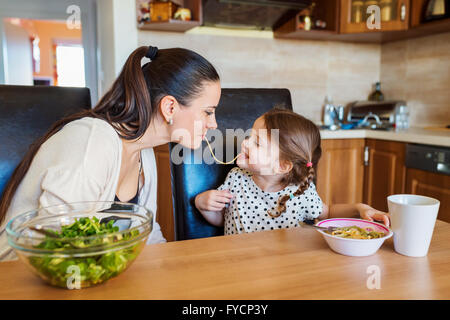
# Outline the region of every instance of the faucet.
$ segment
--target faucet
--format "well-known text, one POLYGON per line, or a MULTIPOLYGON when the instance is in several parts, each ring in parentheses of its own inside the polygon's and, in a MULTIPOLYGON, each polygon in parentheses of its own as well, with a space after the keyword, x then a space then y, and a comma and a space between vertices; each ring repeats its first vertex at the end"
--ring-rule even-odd
MULTIPOLYGON (((382 125, 382 123, 378 115, 371 113, 373 112, 369 112, 359 124, 360 127, 369 125, 368 119, 373 117, 378 125, 382 125)), ((371 127, 374 128, 377 126, 374 124, 372 124, 371 127)))

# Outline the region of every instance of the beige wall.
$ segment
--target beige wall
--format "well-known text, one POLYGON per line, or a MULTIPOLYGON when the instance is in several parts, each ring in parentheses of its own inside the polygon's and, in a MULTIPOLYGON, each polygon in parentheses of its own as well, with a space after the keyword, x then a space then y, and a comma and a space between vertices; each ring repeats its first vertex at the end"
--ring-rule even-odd
POLYGON ((99 64, 99 81, 98 83, 100 95, 103 95, 110 87, 120 72, 128 56, 137 46, 137 33, 135 0, 97 0, 97 33, 99 64))
POLYGON ((356 44, 335 42, 309 41, 201 34, 181 34, 165 32, 138 31, 138 45, 154 45, 161 48, 184 47, 191 49, 205 56, 217 68, 222 80, 222 87, 277 87, 290 89, 292 95, 294 110, 316 121, 321 121, 321 111, 323 100, 326 94, 330 94, 336 104, 345 104, 354 100, 365 100, 372 89, 372 84, 380 79, 386 99, 405 99, 411 111, 411 126, 437 126, 450 124, 450 33, 441 34, 380 45, 376 44, 356 44))
POLYGON ((197 34, 181 34, 166 32, 138 31, 138 45, 152 45, 160 48, 183 47, 193 50, 207 58, 217 69, 222 79, 222 87, 286 88, 290 89, 292 95, 294 111, 304 115, 315 121, 321 121, 321 112, 324 96, 329 93, 336 104, 344 104, 354 100, 366 99, 372 88, 372 83, 379 81, 380 69, 380 45, 374 44, 356 44, 316 41, 282 40, 267 38, 197 34))
POLYGON ((431 36, 386 44, 381 47, 381 72, 382 90, 388 98, 405 99, 410 107, 412 125, 418 126, 450 125, 450 32, 431 36))

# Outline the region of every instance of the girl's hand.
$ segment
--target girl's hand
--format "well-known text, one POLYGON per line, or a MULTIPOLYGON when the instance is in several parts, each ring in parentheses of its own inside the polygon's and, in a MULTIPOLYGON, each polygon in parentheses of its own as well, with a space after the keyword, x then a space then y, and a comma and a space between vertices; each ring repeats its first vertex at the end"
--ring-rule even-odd
POLYGON ((375 209, 367 205, 363 204, 359 204, 357 207, 361 218, 370 221, 380 221, 386 225, 388 228, 390 225, 390 218, 389 214, 375 209))
POLYGON ((212 211, 216 212, 220 211, 224 208, 226 204, 230 202, 233 196, 228 190, 209 190, 204 192, 197 195, 195 199, 195 205, 199 211, 212 211))

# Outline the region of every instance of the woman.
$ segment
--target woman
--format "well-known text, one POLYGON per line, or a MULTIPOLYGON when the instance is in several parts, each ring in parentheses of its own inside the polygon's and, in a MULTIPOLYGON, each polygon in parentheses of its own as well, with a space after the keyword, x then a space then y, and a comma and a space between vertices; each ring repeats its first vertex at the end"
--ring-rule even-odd
MULTIPOLYGON (((0 200, 0 260, 8 260, 16 257, 7 244, 5 228, 8 221, 18 214, 40 207, 80 201, 112 201, 133 202, 144 206, 156 213, 156 163, 152 147, 175 141, 186 147, 194 149, 199 147, 208 129, 217 127, 214 111, 219 101, 221 92, 219 76, 215 69, 205 58, 187 49, 176 48, 159 50, 155 47, 144 46, 135 50, 128 58, 120 74, 110 89, 93 109, 81 112, 58 121, 44 136, 34 143, 14 172, 0 200), (141 67, 141 61, 144 56, 152 60, 141 67)), ((147 243, 166 242, 154 217, 154 226, 147 243)))

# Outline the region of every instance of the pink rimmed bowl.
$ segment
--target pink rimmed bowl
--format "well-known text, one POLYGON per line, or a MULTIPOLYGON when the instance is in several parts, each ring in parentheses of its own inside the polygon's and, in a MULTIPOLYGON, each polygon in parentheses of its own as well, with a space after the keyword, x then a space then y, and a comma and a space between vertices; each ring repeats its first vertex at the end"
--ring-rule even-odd
POLYGON ((371 227, 378 232, 383 232, 386 234, 384 237, 372 239, 355 239, 343 238, 329 234, 321 230, 317 229, 317 231, 321 233, 329 246, 332 250, 340 254, 350 256, 367 256, 375 254, 384 242, 384 241, 392 236, 393 232, 383 224, 360 219, 348 218, 334 218, 321 221, 315 225, 322 227, 343 227, 356 226, 363 228, 371 227))

